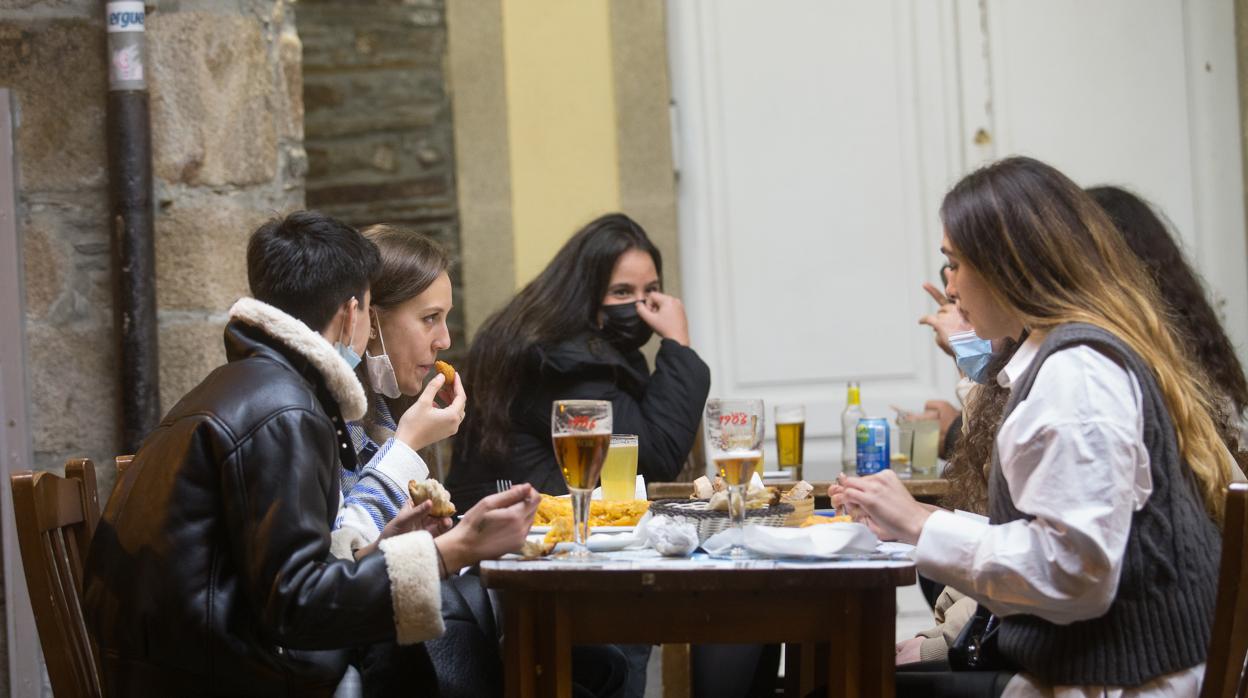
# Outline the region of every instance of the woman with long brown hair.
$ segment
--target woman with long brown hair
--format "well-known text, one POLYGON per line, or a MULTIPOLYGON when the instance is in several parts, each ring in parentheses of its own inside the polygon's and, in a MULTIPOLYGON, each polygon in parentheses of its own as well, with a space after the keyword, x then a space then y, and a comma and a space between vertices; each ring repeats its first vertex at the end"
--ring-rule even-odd
POLYGON ((465 370, 473 379, 474 397, 457 441, 448 485, 457 502, 469 503, 493 491, 495 481, 529 482, 546 494, 564 494, 567 490, 550 444, 550 411, 553 400, 570 398, 611 400, 615 432, 639 435, 638 472, 650 480, 675 479, 695 440, 710 382, 709 369, 691 347, 685 311, 679 299, 663 293, 661 254, 638 223, 622 213, 603 215, 583 227, 560 249, 549 265, 505 306, 488 319, 473 340, 465 370), (662 337, 652 373, 640 349, 654 333, 662 337))
POLYGON ((1030 158, 1008 158, 967 176, 948 193, 940 211, 946 234, 942 249, 952 265, 947 288, 981 338, 993 340, 1029 334, 996 379, 1012 392, 997 433, 988 490, 989 523, 984 524, 916 504, 893 473, 844 480, 842 496, 852 510, 880 534, 915 544, 919 572, 963 591, 1002 618, 998 639, 1002 657, 1019 668, 1005 695, 1099 695, 1108 689, 1121 696, 1193 695, 1199 687, 1211 625, 1221 540, 1218 526, 1232 466, 1217 429, 1200 371, 1189 361, 1144 268, 1096 202, 1056 169, 1030 158))
POLYGON ((1185 351, 1205 374, 1210 389, 1217 393, 1215 416, 1224 440, 1231 451, 1243 449, 1243 413, 1248 407, 1248 381, 1234 348, 1209 300, 1200 278, 1190 265, 1164 220, 1147 202, 1135 194, 1116 186, 1098 186, 1086 190, 1105 211, 1130 248, 1144 264, 1149 274, 1157 283, 1169 310, 1170 321, 1181 331, 1185 351))

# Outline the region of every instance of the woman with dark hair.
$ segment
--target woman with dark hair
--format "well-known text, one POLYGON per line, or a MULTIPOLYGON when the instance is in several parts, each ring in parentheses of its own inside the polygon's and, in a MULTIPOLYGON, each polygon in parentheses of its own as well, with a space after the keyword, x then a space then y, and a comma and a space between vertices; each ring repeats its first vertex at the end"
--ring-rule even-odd
POLYGON ((916 503, 893 472, 842 480, 840 495, 852 512, 882 536, 916 544, 916 565, 921 573, 964 592, 1000 617, 997 646, 1004 661, 1020 669, 1005 688, 1005 695, 1124 696, 1195 695, 1200 684, 1211 627, 1220 547, 1224 487, 1231 480, 1232 463, 1218 432, 1202 375, 1183 350, 1183 339, 1167 321, 1159 295, 1146 270, 1094 200, 1058 171, 1030 158, 1008 158, 967 176, 948 193, 940 211, 946 234, 942 246, 951 266, 947 289, 980 337, 991 340, 1026 337, 996 379, 1011 392, 996 434, 988 486, 989 523, 977 522, 916 503))
POLYGON ((1169 227, 1147 202, 1134 194, 1115 186, 1098 186, 1086 190, 1108 215, 1131 249, 1140 259, 1156 282, 1170 310, 1169 321, 1179 328, 1184 338, 1184 345, 1192 359, 1205 373, 1209 387, 1222 393, 1217 416, 1219 428, 1229 449, 1235 451, 1242 447, 1243 414, 1248 405, 1248 380, 1232 345, 1208 300, 1200 278, 1187 262, 1169 227))
POLYGON ((598 399, 612 402, 614 432, 639 435, 639 472, 649 480, 674 480, 694 443, 711 380, 708 367, 691 348, 683 303, 662 292, 662 257, 639 224, 622 213, 602 215, 572 236, 542 273, 482 326, 474 338, 465 369, 473 379, 474 396, 456 444, 448 485, 456 502, 467 505, 492 492, 497 479, 531 483, 542 492, 561 495, 568 491, 555 459, 550 436, 550 408, 555 399, 598 399), (662 338, 652 374, 640 349, 656 333, 662 338))

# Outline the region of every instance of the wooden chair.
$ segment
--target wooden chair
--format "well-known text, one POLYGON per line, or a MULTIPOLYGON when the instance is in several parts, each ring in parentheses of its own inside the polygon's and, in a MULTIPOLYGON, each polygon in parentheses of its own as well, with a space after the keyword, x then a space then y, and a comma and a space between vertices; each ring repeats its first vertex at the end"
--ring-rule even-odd
POLYGON ((1227 497, 1215 618, 1200 698, 1231 698, 1235 696, 1248 696, 1248 673, 1244 672, 1248 651, 1248 552, 1244 549, 1248 539, 1248 483, 1235 483, 1230 486, 1227 497))
POLYGON ((132 455, 120 455, 115 458, 116 474, 116 479, 119 481, 133 460, 134 456, 132 455))
POLYGON ((24 471, 11 475, 14 509, 23 564, 39 636, 54 693, 58 698, 102 696, 98 650, 87 630, 81 602, 85 559, 100 515, 94 465, 89 459, 72 459, 66 463, 64 479, 51 473, 24 471))

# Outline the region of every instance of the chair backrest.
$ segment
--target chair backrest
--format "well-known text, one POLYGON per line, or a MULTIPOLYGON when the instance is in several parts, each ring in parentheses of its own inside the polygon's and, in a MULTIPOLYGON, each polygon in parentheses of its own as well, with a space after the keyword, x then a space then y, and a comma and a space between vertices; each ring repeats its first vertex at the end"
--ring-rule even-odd
POLYGON ((703 426, 699 421, 694 443, 675 481, 680 482, 691 482, 707 474, 707 465, 706 461, 703 426))
POLYGON ((1228 489, 1214 624, 1200 698, 1228 698, 1245 695, 1248 688, 1248 674, 1244 672, 1248 651, 1248 554, 1245 550, 1245 544, 1248 539, 1248 483, 1232 483, 1228 489))
POLYGON ((120 480, 122 476, 128 468, 133 460, 134 456, 132 455, 120 455, 115 457, 116 475, 116 479, 120 480))
POLYGON ((71 459, 66 465, 64 479, 51 473, 24 471, 11 476, 14 509, 23 564, 39 636, 54 694, 60 698, 67 696, 102 696, 98 652, 87 629, 81 601, 85 559, 100 515, 94 465, 89 459, 71 459))

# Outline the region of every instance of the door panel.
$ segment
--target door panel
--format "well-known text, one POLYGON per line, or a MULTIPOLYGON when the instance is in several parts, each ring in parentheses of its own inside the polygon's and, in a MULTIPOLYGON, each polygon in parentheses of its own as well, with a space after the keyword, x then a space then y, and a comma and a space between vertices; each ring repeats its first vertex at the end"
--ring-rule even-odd
POLYGON ((871 416, 889 416, 893 404, 916 410, 931 397, 952 400, 956 371, 915 320, 933 305, 918 286, 937 275, 941 231, 937 214, 942 195, 958 177, 987 160, 1018 152, 1051 162, 1084 185, 1116 182, 1157 203, 1171 219, 1226 310, 1229 329, 1242 348, 1248 336, 1248 298, 1231 4, 1146 0, 1027 2, 1023 0, 815 0, 765 4, 731 0, 684 0, 668 5, 680 205, 682 270, 695 347, 713 368, 713 394, 807 403, 807 471, 810 478, 829 477, 839 470, 839 418, 846 380, 862 380, 865 407, 871 416))

